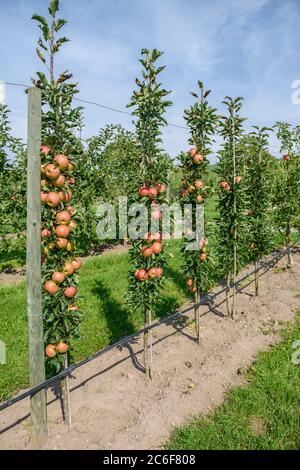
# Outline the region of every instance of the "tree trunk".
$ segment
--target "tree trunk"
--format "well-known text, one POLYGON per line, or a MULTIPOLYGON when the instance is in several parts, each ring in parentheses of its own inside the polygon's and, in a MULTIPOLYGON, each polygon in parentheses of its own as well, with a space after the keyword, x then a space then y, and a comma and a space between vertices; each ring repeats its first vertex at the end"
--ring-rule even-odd
POLYGON ((230 295, 231 291, 230 284, 230 274, 228 274, 226 280, 226 300, 227 316, 229 317, 231 312, 230 305, 230 295))
MULTIPOLYGON (((233 294, 232 308, 231 315, 232 320, 235 320, 236 310, 236 285, 237 265, 237 251, 236 242, 235 240, 234 249, 234 267, 232 284, 233 294)), ((235 235, 235 239, 236 241, 236 237, 235 235)))
POLYGON ((259 294, 259 262, 257 259, 255 262, 255 295, 258 296, 259 294))
MULTIPOLYGON (((61 380, 62 401, 63 405, 64 419, 65 423, 71 428, 71 409, 70 396, 69 377, 67 376, 61 380)), ((68 358, 66 353, 64 356, 64 368, 68 368, 68 358)))
POLYGON ((201 298, 200 293, 198 287, 197 290, 195 294, 195 305, 194 309, 195 317, 195 325, 196 339, 199 347, 200 345, 200 302, 201 298))
POLYGON ((290 268, 292 267, 294 262, 293 261, 292 253, 291 248, 288 244, 288 249, 287 247, 288 253, 287 251, 288 258, 288 262, 287 267, 290 268))
POLYGON ((288 269, 292 267, 293 263, 292 252, 291 253, 290 240, 290 227, 288 227, 286 233, 285 238, 285 242, 287 253, 288 260, 287 265, 287 267, 288 269))
MULTIPOLYGON (((144 365, 145 373, 148 378, 152 379, 152 334, 151 330, 148 330, 144 332, 144 365)), ((144 326, 147 327, 151 325, 151 313, 148 309, 145 313, 144 320, 144 326)))

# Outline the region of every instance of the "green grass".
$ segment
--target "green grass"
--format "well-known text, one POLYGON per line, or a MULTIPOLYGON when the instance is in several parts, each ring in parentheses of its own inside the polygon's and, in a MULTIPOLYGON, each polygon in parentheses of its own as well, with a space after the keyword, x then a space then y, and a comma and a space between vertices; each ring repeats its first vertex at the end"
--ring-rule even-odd
POLYGON ((25 265, 26 258, 25 243, 24 239, 12 238, 5 242, 1 241, 0 248, 0 272, 7 269, 15 269, 21 267, 25 265))
POLYGON ((300 365, 292 364, 291 357, 293 350, 291 346, 293 341, 300 339, 300 310, 298 310, 296 325, 289 327, 283 334, 284 341, 266 353, 260 354, 246 376, 250 384, 230 391, 224 404, 206 418, 201 417, 186 425, 175 430, 166 446, 167 449, 186 450, 246 450, 253 449, 257 450, 294 449, 300 449, 300 365))
MULTIPOLYGON (((143 325, 143 318, 127 310, 124 304, 124 297, 127 285, 128 269, 128 253, 120 254, 112 252, 87 260, 81 270, 79 293, 82 298, 81 305, 84 316, 81 327, 81 339, 74 341, 73 361, 77 361, 88 356, 106 345, 114 342, 122 336, 133 332, 143 325)), ((21 388, 28 386, 28 359, 27 328, 25 286, 23 281, 19 286, 4 287, 0 288, 0 339, 6 343, 7 355, 7 364, 0 366, 0 400, 4 400, 21 388)), ((180 275, 179 270, 181 259, 179 247, 180 242, 171 242, 169 250, 175 256, 169 258, 169 266, 166 272, 166 283, 162 295, 161 305, 157 313, 158 317, 164 316, 170 313, 187 299, 184 281, 180 275)))

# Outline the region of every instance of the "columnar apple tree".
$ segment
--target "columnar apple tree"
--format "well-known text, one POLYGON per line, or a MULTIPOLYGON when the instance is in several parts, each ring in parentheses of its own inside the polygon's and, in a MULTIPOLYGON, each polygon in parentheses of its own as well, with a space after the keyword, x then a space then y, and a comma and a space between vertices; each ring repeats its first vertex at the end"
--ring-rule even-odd
POLYGON ((201 293, 207 291, 211 286, 211 264, 209 256, 209 247, 203 233, 196 232, 196 212, 197 206, 202 205, 203 209, 203 224, 197 228, 204 231, 204 207, 207 199, 211 192, 211 188, 207 185, 208 179, 208 170, 209 162, 207 158, 210 153, 214 134, 217 126, 218 120, 216 109, 209 105, 207 100, 210 90, 205 90, 202 82, 198 81, 199 93, 191 92, 192 96, 196 98, 196 102, 189 109, 185 110, 184 117, 190 129, 191 136, 189 142, 193 147, 187 152, 181 153, 180 158, 183 171, 182 189, 180 193, 181 197, 181 203, 190 205, 192 213, 192 227, 186 229, 184 234, 185 238, 183 248, 184 260, 183 271, 189 291, 195 295, 195 323, 198 345, 200 342, 200 327, 199 323, 200 297, 201 293), (188 232, 192 229, 192 233, 188 232))
POLYGON ((43 314, 44 322, 45 352, 47 359, 47 364, 51 370, 59 370, 66 361, 72 338, 77 337, 81 318, 81 314, 76 301, 78 277, 77 273, 82 262, 74 257, 75 241, 75 233, 78 222, 78 215, 75 208, 70 204, 73 198, 75 185, 74 172, 76 168, 74 161, 79 152, 78 141, 74 135, 80 113, 80 108, 72 108, 71 104, 77 86, 69 82, 71 75, 67 71, 55 77, 55 57, 61 46, 69 40, 65 37, 58 37, 58 33, 67 21, 56 17, 59 6, 58 0, 52 0, 48 8, 50 17, 49 21, 41 15, 33 15, 33 19, 37 21, 42 32, 42 36, 38 41, 37 54, 48 70, 49 78, 42 72, 37 73, 38 78, 32 82, 42 90, 42 107, 41 188, 42 214, 42 230, 41 234, 42 248, 43 314))
POLYGON ((7 252, 15 247, 16 242, 20 241, 25 242, 24 234, 26 229, 26 176, 25 165, 26 167, 25 146, 21 139, 14 137, 11 132, 9 116, 10 110, 6 105, 0 104, 0 192, 1 196, 0 203, 0 252, 7 252), (13 233, 16 234, 17 238, 9 236, 13 233))
POLYGON ((288 260, 287 267, 291 267, 293 264, 292 254, 290 246, 292 229, 298 227, 299 223, 300 176, 300 164, 299 147, 300 137, 299 126, 295 126, 294 130, 290 124, 283 122, 276 122, 276 133, 281 145, 282 156, 276 176, 275 187, 273 198, 273 203, 275 219, 275 224, 279 231, 284 241, 288 255, 288 260))
MULTIPOLYGON (((145 328, 151 324, 151 317, 159 301, 165 262, 163 251, 161 225, 162 212, 161 204, 165 201, 168 167, 167 159, 161 158, 162 152, 160 146, 162 141, 160 128, 167 124, 164 116, 166 109, 172 103, 165 98, 170 92, 164 89, 158 81, 158 75, 164 70, 165 66, 158 66, 157 62, 163 53, 156 49, 152 50, 142 49, 140 61, 142 65, 142 79, 136 79, 137 90, 134 91, 129 106, 135 108, 132 113, 137 134, 139 157, 139 165, 136 171, 136 179, 134 193, 130 202, 139 202, 146 208, 151 219, 146 232, 142 237, 132 241, 132 247, 130 251, 130 256, 132 268, 130 275, 130 283, 127 296, 127 302, 133 308, 143 312, 145 328), (152 224, 155 228, 154 232, 152 224)), ((146 330, 144 337, 144 350, 145 372, 151 378, 151 331, 146 330)))
POLYGON ((250 146, 251 154, 247 157, 246 185, 248 232, 248 246, 251 258, 255 265, 255 294, 258 295, 259 291, 259 262, 263 256, 267 254, 271 245, 271 230, 270 209, 272 186, 271 160, 267 151, 268 147, 269 132, 273 130, 265 127, 260 128, 253 125, 254 131, 250 133, 250 146))
POLYGON ((219 153, 219 162, 217 170, 219 177, 219 198, 218 207, 219 211, 218 226, 218 253, 220 265, 220 270, 226 279, 226 298, 227 312, 233 320, 235 316, 235 294, 236 290, 235 285, 237 272, 241 266, 241 254, 244 249, 245 217, 244 213, 245 207, 244 181, 241 175, 243 170, 243 159, 239 151, 239 141, 243 131, 242 124, 244 120, 239 114, 242 104, 242 98, 233 99, 227 96, 223 102, 226 106, 228 111, 228 115, 221 118, 221 134, 224 139, 223 149, 219 153), (233 299, 231 306, 230 304, 231 290, 233 299))

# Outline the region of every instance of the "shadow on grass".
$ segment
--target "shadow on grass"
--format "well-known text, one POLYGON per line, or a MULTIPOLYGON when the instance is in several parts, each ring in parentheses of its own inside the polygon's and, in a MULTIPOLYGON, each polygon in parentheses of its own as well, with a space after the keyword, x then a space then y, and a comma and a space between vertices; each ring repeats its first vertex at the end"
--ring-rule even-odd
POLYGON ((136 331, 136 328, 131 318, 131 314, 122 304, 115 300, 112 296, 112 289, 106 287, 101 281, 97 281, 97 286, 91 290, 91 293, 99 299, 101 308, 101 313, 105 318, 108 328, 110 332, 110 342, 113 342, 119 339, 123 336, 128 335, 136 331))
POLYGON ((10 272, 16 268, 20 267, 25 265, 26 257, 26 253, 25 249, 21 248, 11 249, 8 248, 7 251, 1 251, 0 256, 0 271, 3 271, 10 272))

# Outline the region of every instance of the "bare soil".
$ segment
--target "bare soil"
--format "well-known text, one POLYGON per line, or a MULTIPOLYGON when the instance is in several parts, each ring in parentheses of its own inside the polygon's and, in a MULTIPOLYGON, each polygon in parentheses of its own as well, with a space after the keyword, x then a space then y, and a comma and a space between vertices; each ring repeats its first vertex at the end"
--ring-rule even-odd
MULTIPOLYGON (((295 266, 289 270, 284 269, 286 258, 281 259, 276 265, 269 264, 268 269, 261 277, 261 291, 259 299, 254 296, 253 277, 241 281, 237 302, 237 316, 235 321, 228 319, 225 312, 224 293, 221 286, 217 286, 210 296, 205 297, 206 304, 201 306, 201 346, 196 345, 193 324, 193 310, 186 312, 180 321, 174 321, 153 330, 153 356, 154 372, 152 381, 146 380, 142 368, 142 337, 138 338, 126 347, 113 350, 76 371, 70 381, 71 385, 72 426, 71 430, 63 423, 60 401, 52 390, 48 390, 48 403, 49 436, 42 449, 157 449, 162 447, 168 438, 173 427, 181 424, 199 414, 206 414, 222 403, 226 392, 230 387, 245 384, 245 372, 260 351, 267 350, 280 340, 279 330, 295 316, 295 309, 300 307, 300 252, 295 254, 295 266)), ((29 400, 25 400, 0 413, 0 449, 32 449, 30 438, 29 400)), ((264 432, 264 423, 252 424, 259 434, 264 432)), ((249 272, 249 267, 242 274, 249 272)))

